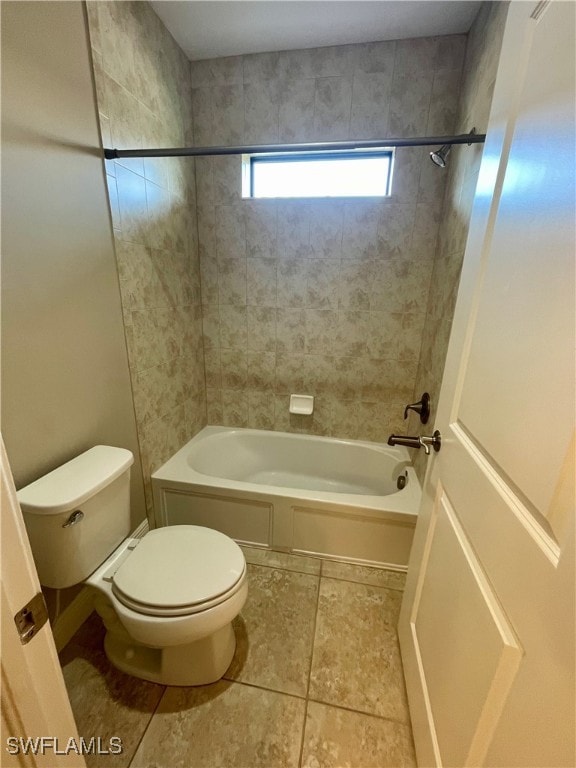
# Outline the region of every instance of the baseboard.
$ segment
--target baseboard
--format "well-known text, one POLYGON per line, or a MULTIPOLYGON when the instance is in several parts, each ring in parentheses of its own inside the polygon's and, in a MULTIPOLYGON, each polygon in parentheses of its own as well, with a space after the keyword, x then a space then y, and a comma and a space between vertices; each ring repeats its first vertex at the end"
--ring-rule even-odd
MULTIPOLYGON (((84 587, 81 591, 67 607, 62 612, 57 618, 53 624, 52 629, 57 651, 60 652, 68 643, 74 635, 90 615, 93 610, 93 596, 90 588, 84 587)), ((130 537, 137 538, 142 538, 149 530, 148 520, 144 519, 132 533, 130 537)))

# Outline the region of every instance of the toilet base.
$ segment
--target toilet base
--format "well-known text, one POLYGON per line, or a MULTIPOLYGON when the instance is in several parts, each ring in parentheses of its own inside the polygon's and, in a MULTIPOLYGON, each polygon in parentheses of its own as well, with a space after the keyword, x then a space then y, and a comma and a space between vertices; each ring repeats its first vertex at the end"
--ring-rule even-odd
POLYGON ((107 632, 104 641, 104 649, 109 660, 118 669, 128 674, 151 682, 173 686, 193 686, 210 684, 220 679, 229 667, 235 652, 236 640, 232 624, 229 623, 213 634, 190 643, 162 648, 152 648, 141 645, 130 639, 126 633, 107 632))

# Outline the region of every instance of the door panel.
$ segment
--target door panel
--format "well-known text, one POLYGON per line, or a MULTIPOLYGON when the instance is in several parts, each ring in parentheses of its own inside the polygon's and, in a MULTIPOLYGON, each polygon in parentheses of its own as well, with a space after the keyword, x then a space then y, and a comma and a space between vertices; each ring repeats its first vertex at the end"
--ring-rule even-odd
POLYGON ((430 556, 422 575, 422 590, 414 611, 416 643, 419 650, 437 742, 443 765, 455 767, 477 765, 487 749, 494 726, 493 714, 500 711, 519 664, 523 652, 444 491, 439 494, 430 556))
POLYGON ((420 765, 572 767, 576 764, 575 701, 574 434, 575 412, 574 373, 575 93, 575 3, 554 0, 548 3, 511 2, 477 190, 435 428, 442 432, 442 451, 430 459, 399 625, 399 631, 417 752, 420 765))
POLYGON ((568 418, 574 404, 573 317, 574 278, 575 270, 573 234, 566 225, 575 208, 573 111, 574 73, 565 54, 574 46, 574 24, 556 24, 562 12, 552 6, 538 23, 520 96, 512 143, 491 246, 493 255, 487 266, 458 415, 462 423, 543 516, 547 517, 558 471, 564 460, 573 431, 572 419, 568 418))

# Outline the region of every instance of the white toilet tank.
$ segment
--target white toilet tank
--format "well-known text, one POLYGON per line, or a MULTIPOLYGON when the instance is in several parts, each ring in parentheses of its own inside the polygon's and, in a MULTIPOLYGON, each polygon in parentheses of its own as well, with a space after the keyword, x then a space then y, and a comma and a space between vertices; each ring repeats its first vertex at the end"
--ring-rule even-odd
POLYGON ((96 446, 18 491, 17 495, 23 514, 41 584, 47 587, 62 589, 82 582, 103 562, 130 532, 130 468, 134 460, 131 450, 107 446, 96 446))

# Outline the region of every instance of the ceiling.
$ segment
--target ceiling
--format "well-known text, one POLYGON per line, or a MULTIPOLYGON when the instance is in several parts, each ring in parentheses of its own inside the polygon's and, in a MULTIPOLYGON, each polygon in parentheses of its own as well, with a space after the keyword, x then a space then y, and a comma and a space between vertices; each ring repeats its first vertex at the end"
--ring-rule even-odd
POLYGON ((192 60, 283 50, 468 32, 481 4, 474 0, 217 0, 158 0, 151 3, 156 12, 188 57, 192 60))

